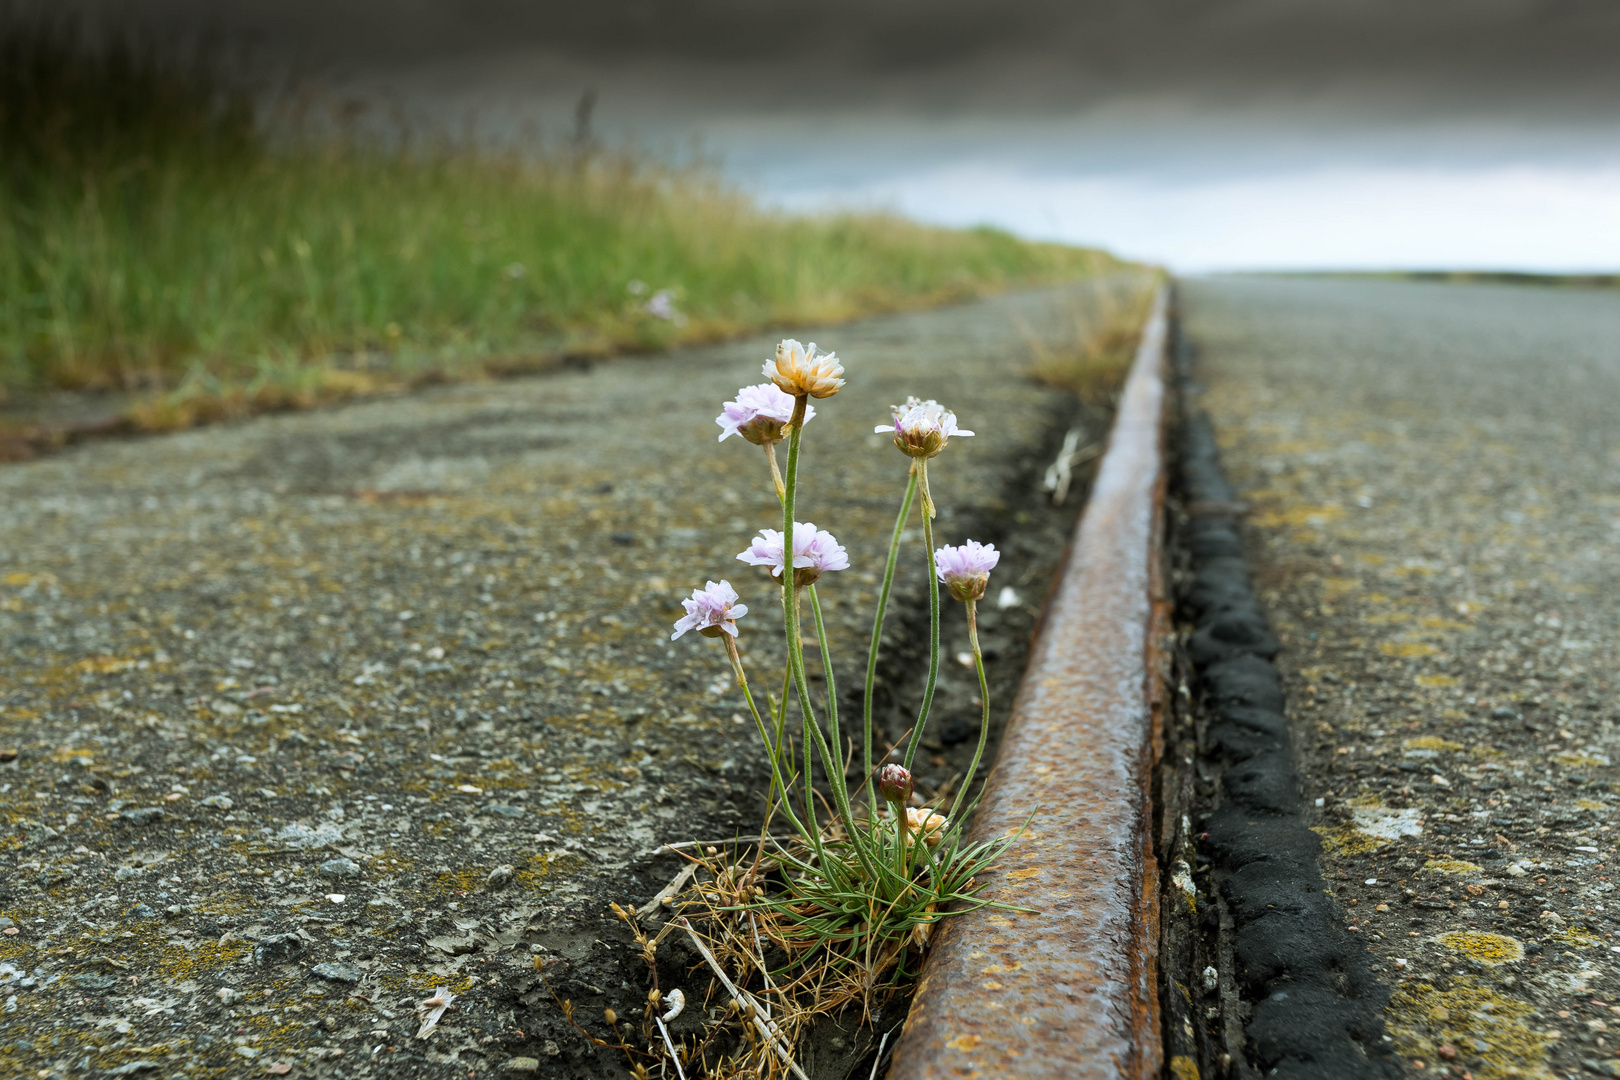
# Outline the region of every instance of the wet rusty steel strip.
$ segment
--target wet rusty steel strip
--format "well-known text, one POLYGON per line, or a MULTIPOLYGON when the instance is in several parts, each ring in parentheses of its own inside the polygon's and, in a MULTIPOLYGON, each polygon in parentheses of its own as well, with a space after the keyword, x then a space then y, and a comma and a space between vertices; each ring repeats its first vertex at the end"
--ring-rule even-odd
POLYGON ((972 832, 975 841, 1005 835, 1034 819, 991 877, 985 897, 1036 910, 1034 914, 985 909, 947 921, 926 964, 889 1080, 942 1080, 946 1078, 1145 1078, 1159 1075, 1162 1057, 1157 988, 1157 865, 1151 844, 1151 784, 1158 742, 1153 726, 1159 700, 1159 638, 1165 610, 1157 595, 1164 482, 1165 364, 1168 294, 1160 289, 1118 410, 1111 438, 1060 583, 1048 608, 972 832))

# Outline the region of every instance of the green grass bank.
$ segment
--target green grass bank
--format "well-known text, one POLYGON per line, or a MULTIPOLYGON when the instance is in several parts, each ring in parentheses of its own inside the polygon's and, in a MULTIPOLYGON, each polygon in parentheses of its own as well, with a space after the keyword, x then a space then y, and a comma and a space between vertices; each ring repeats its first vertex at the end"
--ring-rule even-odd
POLYGON ((413 138, 404 130, 366 136, 295 94, 267 118, 262 95, 234 85, 208 53, 177 55, 123 39, 91 46, 70 24, 13 21, 0 30, 0 391, 15 401, 58 388, 135 392, 129 415, 141 427, 160 429, 257 409, 293 406, 435 380, 543 369, 565 357, 711 341, 767 327, 822 323, 1110 270, 1121 264, 1100 251, 1025 242, 993 229, 945 230, 873 213, 806 218, 770 212, 707 171, 597 147, 587 139, 506 149, 413 138))

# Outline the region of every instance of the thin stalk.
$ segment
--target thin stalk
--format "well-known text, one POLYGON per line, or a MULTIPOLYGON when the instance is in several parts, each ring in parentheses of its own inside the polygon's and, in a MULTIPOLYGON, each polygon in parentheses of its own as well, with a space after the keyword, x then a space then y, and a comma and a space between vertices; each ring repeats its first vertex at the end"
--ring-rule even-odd
POLYGON ((787 782, 782 774, 776 748, 772 747, 764 721, 751 693, 735 639, 730 634, 722 634, 723 643, 732 666, 737 683, 744 695, 757 728, 769 751, 774 786, 781 792, 782 808, 797 831, 803 836, 804 828, 789 804, 787 782))
POLYGON ((812 781, 811 732, 816 726, 803 668, 802 642, 799 630, 798 607, 798 590, 792 556, 794 541, 794 514, 798 460, 808 396, 797 396, 789 424, 787 465, 782 498, 784 558, 782 572, 784 627, 789 671, 799 698, 803 727, 805 770, 803 778, 805 791, 806 823, 810 827, 812 844, 819 858, 822 854, 812 781))
POLYGON ((908 824, 904 805, 900 803, 890 803, 891 811, 896 820, 898 846, 896 853, 896 872, 902 882, 909 880, 908 837, 908 824))
MULTIPOLYGON (((807 587, 819 647, 822 659, 826 688, 827 733, 830 744, 841 758, 842 741, 837 708, 837 693, 829 642, 825 629, 823 615, 816 588, 814 584, 807 587)), ((843 780, 843 768, 838 768, 838 779, 843 780)), ((838 782, 835 787, 847 789, 847 785, 838 782)))
POLYGON ((845 761, 837 709, 837 692, 830 649, 817 590, 813 584, 807 587, 823 664, 824 677, 826 682, 828 727, 827 737, 833 751, 829 753, 826 743, 822 743, 824 762, 835 803, 850 838, 850 842, 868 872, 873 871, 873 865, 861 836, 857 834, 845 772, 845 761))
POLYGON ((870 641, 863 699, 864 759, 868 806, 877 806, 874 776, 873 741, 873 713, 875 678, 882 628, 895 574, 903 530, 908 519, 918 485, 917 471, 913 467, 891 538, 884 574, 878 597, 870 641))
POLYGON ((925 729, 936 687, 939 664, 940 616, 939 586, 932 528, 933 507, 928 484, 926 459, 918 458, 917 463, 924 510, 922 517, 927 568, 930 624, 929 643, 929 667, 918 717, 903 763, 909 772, 925 729))
POLYGON ((990 705, 983 657, 977 632, 976 611, 976 600, 969 599, 965 603, 969 630, 970 643, 980 685, 982 708, 980 736, 972 763, 957 794, 948 817, 952 823, 957 823, 957 816, 969 789, 972 785, 987 742, 990 714, 990 705))
POLYGON ((775 443, 767 443, 764 447, 769 463, 775 488, 779 501, 785 501, 785 487, 782 475, 779 469, 774 447, 775 443))
POLYGON ((785 731, 785 720, 788 698, 791 687, 791 665, 784 666, 782 691, 778 702, 778 706, 773 715, 776 743, 778 749, 784 745, 785 731))

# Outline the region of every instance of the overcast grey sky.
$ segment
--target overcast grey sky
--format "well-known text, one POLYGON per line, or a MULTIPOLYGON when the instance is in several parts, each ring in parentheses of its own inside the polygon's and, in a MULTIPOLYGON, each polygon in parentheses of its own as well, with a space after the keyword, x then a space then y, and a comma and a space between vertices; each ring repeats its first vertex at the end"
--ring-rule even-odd
POLYGON ((473 112, 495 127, 523 118, 559 133, 584 87, 599 91, 598 131, 662 146, 701 140, 737 178, 770 199, 795 207, 886 206, 947 223, 996 222, 1029 234, 1092 242, 1187 269, 1274 266, 1490 266, 1548 269, 1616 268, 1620 233, 1620 3, 1591 0, 998 0, 793 0, 522 2, 518 0, 144 0, 76 0, 93 14, 140 21, 165 34, 211 30, 254 43, 261 55, 304 64, 347 93, 394 96, 427 122, 452 123, 473 112))

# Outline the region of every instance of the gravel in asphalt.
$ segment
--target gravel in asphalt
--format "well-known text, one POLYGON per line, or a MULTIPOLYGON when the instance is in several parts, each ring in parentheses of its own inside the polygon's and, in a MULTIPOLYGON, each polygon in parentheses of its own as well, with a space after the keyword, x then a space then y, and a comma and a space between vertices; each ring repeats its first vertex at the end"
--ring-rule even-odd
MULTIPOLYGON (((554 1076, 622 1075, 622 1059, 587 1050, 559 1016, 539 973, 589 1017, 640 1011, 645 975, 607 903, 647 901, 680 867, 659 843, 728 837, 758 826, 763 762, 718 646, 695 635, 669 642, 680 599, 707 578, 729 578, 758 614, 742 624, 757 687, 772 682, 774 587, 734 558, 758 528, 779 522, 762 452, 737 440, 716 444, 719 403, 759 377, 775 339, 757 339, 538 378, 436 389, 402 398, 144 440, 101 442, 0 471, 0 945, 0 1075, 475 1076, 506 1067, 554 1076), (419 1039, 416 1003, 442 987, 459 995, 431 1038, 419 1039)), ((863 659, 872 599, 908 462, 872 429, 907 393, 940 398, 978 435, 956 440, 932 469, 940 541, 996 540, 1006 552, 980 623, 999 718, 1012 701, 1034 619, 1081 500, 1051 508, 1037 483, 1071 426, 1100 442, 1108 418, 1021 377, 1026 331, 1061 340, 1094 294, 1080 286, 801 334, 844 356, 850 383, 808 426, 800 516, 837 533, 854 565, 823 583, 836 648, 863 659)), ((971 758, 978 712, 961 611, 946 604, 944 674, 922 765, 923 786, 943 784, 971 758)), ((902 730, 923 628, 920 530, 911 530, 891 628, 879 718, 892 735, 902 730)), ((841 688, 860 685, 851 662, 841 688)))
POLYGON ((1325 868, 1350 929, 1365 939, 1373 972, 1394 990, 1385 1018, 1389 1033, 1412 1075, 1499 1078, 1620 1074, 1620 867, 1614 816, 1620 789, 1620 709, 1614 691, 1620 612, 1611 559, 1620 522, 1620 293, 1599 290, 1310 279, 1211 279, 1185 283, 1182 310, 1227 473, 1249 506, 1243 532, 1257 587, 1279 640, 1289 719, 1325 868))

